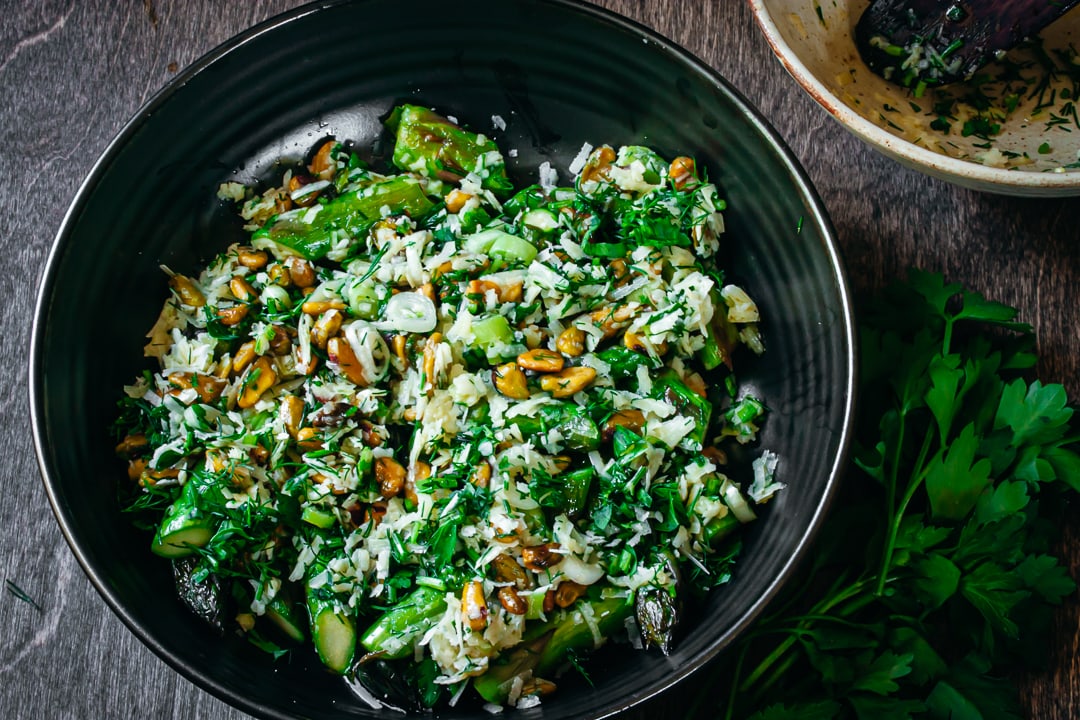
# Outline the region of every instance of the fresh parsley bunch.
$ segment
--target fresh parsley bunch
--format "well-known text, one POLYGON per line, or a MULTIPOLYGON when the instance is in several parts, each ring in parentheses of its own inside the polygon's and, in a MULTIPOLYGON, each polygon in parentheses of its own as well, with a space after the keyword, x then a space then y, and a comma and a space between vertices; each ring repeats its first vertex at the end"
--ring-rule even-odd
POLYGON ((912 270, 907 282, 888 289, 866 308, 861 336, 862 366, 859 423, 852 468, 801 578, 793 581, 785 599, 751 631, 718 670, 730 687, 725 708, 708 715, 755 720, 847 718, 886 720, 912 718, 1002 720, 1021 717, 1012 672, 1044 662, 1053 607, 1077 587, 1051 550, 1060 530, 1059 518, 1073 490, 1080 489, 1080 465, 1071 409, 1063 387, 1025 379, 1035 364, 1032 328, 1016 321, 1016 310, 944 281, 941 275, 912 270))

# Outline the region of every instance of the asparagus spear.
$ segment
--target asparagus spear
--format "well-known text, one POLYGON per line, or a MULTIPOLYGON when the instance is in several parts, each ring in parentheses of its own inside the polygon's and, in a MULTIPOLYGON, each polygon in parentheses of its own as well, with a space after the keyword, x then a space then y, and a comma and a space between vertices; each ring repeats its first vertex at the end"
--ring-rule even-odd
POLYGON ((194 579, 198 563, 198 557, 185 557, 172 560, 174 580, 178 596, 182 601, 194 614, 208 623, 220 634, 224 634, 228 603, 228 599, 221 580, 217 575, 212 574, 201 580, 194 579))
POLYGON ((499 705, 505 704, 515 678, 531 676, 538 663, 543 649, 551 639, 552 634, 550 630, 545 634, 524 643, 505 653, 482 675, 474 680, 474 688, 481 697, 488 702, 499 705))
POLYGON ((307 601, 312 636, 318 656, 326 667, 339 674, 344 674, 352 664, 355 653, 356 641, 355 625, 351 616, 344 612, 337 600, 309 587, 307 601))
POLYGON ((151 551, 160 556, 170 558, 180 558, 192 554, 196 548, 204 547, 213 536, 219 521, 217 517, 201 507, 199 501, 200 495, 215 486, 213 482, 194 473, 184 485, 178 498, 166 512, 151 545, 151 551))
POLYGON ((633 603, 627 598, 615 597, 600 600, 583 599, 564 613, 556 616, 531 631, 527 640, 490 666, 487 672, 474 680, 474 688, 486 701, 497 704, 505 703, 515 677, 549 676, 562 666, 571 651, 597 647, 596 638, 593 633, 594 625, 602 638, 611 637, 622 627, 633 609, 633 603))
POLYGON ((302 623, 302 613, 298 611, 297 606, 287 592, 282 591, 267 607, 265 615, 281 633, 292 643, 301 643, 307 638, 302 623))
POLYGON ((252 235, 254 240, 267 239, 293 250, 310 260, 317 260, 325 256, 340 238, 355 238, 365 233, 373 224, 387 213, 393 215, 404 214, 416 219, 428 213, 434 206, 417 180, 407 176, 398 176, 373 183, 363 188, 345 193, 322 205, 295 209, 276 216, 252 235))
POLYGON ((424 634, 446 611, 445 591, 421 585, 404 600, 390 609, 363 633, 360 640, 363 647, 371 653, 379 653, 383 659, 398 659, 410 656, 413 652, 413 642, 424 634))
POLYGON ((458 182, 472 172, 479 177, 483 188, 490 190, 499 196, 506 196, 514 189, 505 172, 505 162, 495 142, 490 139, 464 130, 445 118, 428 109, 411 105, 401 105, 394 110, 386 122, 387 127, 397 135, 392 160, 398 168, 451 182, 458 182))
POLYGON ((635 594, 635 614, 642 640, 646 648, 657 646, 665 655, 669 654, 675 630, 682 616, 682 576, 674 556, 666 551, 661 557, 665 568, 671 580, 666 584, 659 584, 640 587, 635 594))
POLYGON ((738 343, 738 332, 735 326, 727 320, 727 307, 718 289, 714 288, 710 292, 710 297, 714 310, 714 314, 707 328, 706 343, 699 353, 700 358, 705 369, 711 370, 723 364, 732 369, 732 354, 738 343))
POLYGON ((332 589, 326 584, 313 586, 312 581, 327 570, 327 561, 326 557, 318 557, 308 570, 306 601, 312 638, 315 648, 320 659, 327 668, 338 674, 345 674, 353 664, 357 640, 354 617, 345 609, 332 589))
POLYGON ((571 607, 564 617, 555 624, 554 631, 541 652, 536 667, 536 675, 549 676, 565 662, 570 651, 596 647, 596 639, 590 625, 594 624, 602 638, 611 637, 621 628, 632 611, 632 604, 628 598, 615 597, 601 600, 584 600, 571 607), (591 622, 587 621, 585 615, 591 611, 591 622))

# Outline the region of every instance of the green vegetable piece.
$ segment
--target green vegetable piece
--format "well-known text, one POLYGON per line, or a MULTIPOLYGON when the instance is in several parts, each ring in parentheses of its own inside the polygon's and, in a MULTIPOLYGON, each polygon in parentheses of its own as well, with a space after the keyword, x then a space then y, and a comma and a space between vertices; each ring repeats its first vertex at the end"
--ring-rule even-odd
POLYGON ((199 580, 197 572, 200 558, 191 556, 176 559, 172 562, 175 586, 179 598, 194 614, 212 626, 219 633, 224 634, 228 603, 221 579, 213 573, 199 580))
POLYGON ((732 354, 738 343, 738 331, 734 324, 727 321, 727 306, 717 289, 713 288, 710 292, 710 297, 714 310, 712 318, 708 324, 705 339, 705 344, 699 352, 699 358, 706 370, 712 370, 723 364, 732 370, 732 354))
POLYGON ((531 415, 518 415, 511 418, 510 423, 519 426, 524 437, 548 432, 556 428, 562 436, 564 443, 569 449, 587 451, 597 449, 602 439, 599 427, 589 415, 587 410, 572 403, 557 402, 544 405, 531 415))
POLYGON ((494 241, 487 252, 493 261, 493 268, 496 269, 512 265, 520 265, 527 266, 536 256, 538 251, 536 247, 522 238, 502 232, 494 241))
POLYGON ((638 589, 635 598, 635 615, 643 642, 646 648, 657 646, 665 656, 670 652, 674 631, 681 617, 681 609, 678 602, 668 588, 653 586, 646 586, 638 589))
POLYGON ((342 610, 336 599, 324 597, 325 588, 313 589, 309 588, 307 602, 312 636, 317 654, 325 666, 334 672, 340 674, 346 673, 352 664, 356 648, 356 630, 353 618, 342 610))
POLYGON ((551 232, 559 228, 559 222, 557 217, 551 210, 544 208, 539 208, 528 211, 524 214, 521 219, 522 224, 542 233, 546 233, 551 232))
POLYGON ((571 607, 564 617, 557 621, 550 639, 545 645, 536 666, 536 674, 542 677, 548 677, 565 662, 568 652, 579 650, 592 649, 594 645, 594 636, 590 625, 595 624, 603 638, 610 637, 623 627, 626 619, 633 610, 633 604, 629 599, 616 597, 602 600, 585 600, 571 607), (592 614, 592 622, 586 622, 582 616, 582 605, 587 605, 592 614))
POLYGON ((458 214, 460 225, 460 229, 462 233, 471 232, 483 227, 490 223, 492 219, 491 215, 481 206, 477 206, 461 210, 458 214))
POLYGON ((402 105, 395 108, 385 123, 396 136, 392 162, 398 169, 415 172, 449 182, 457 182, 474 172, 481 180, 482 187, 500 196, 508 195, 514 189, 505 172, 505 161, 494 141, 465 130, 429 109, 412 105, 402 105))
POLYGON ((422 707, 429 709, 434 708, 438 703, 447 686, 435 683, 435 679, 441 674, 441 670, 436 662, 431 657, 427 657, 415 666, 415 680, 417 687, 418 699, 422 707))
POLYGON ((520 430, 523 437, 529 437, 546 432, 547 423, 545 422, 544 411, 543 407, 536 414, 528 415, 517 415, 509 419, 509 423, 517 426, 520 430))
POLYGON ((733 533, 740 523, 733 512, 728 512, 722 516, 714 518, 707 523, 704 527, 703 532, 705 540, 711 547, 715 547, 723 540, 733 533))
POLYGON ((639 367, 655 368, 659 366, 659 362, 654 360, 646 354, 633 351, 624 345, 615 345, 597 353, 597 358, 610 366, 610 376, 613 380, 618 381, 635 378, 639 367))
POLYGON ((518 345, 515 341, 514 333, 506 317, 498 314, 489 314, 473 321, 472 326, 473 339, 470 347, 483 353, 491 363, 498 362, 505 356, 516 356, 518 345))
POLYGON ((359 475, 363 476, 369 473, 372 469, 374 461, 374 455, 371 448, 364 446, 360 451, 359 455, 357 455, 355 467, 359 475))
POLYGON ((658 646, 665 656, 669 654, 675 631, 682 617, 684 585, 681 571, 674 555, 668 549, 659 553, 659 561, 669 580, 663 584, 654 584, 639 588, 635 595, 635 614, 642 640, 646 648, 658 646))
POLYGON ((626 244, 621 242, 596 242, 590 241, 582 244, 582 251, 591 257, 606 258, 620 258, 626 255, 628 248, 626 244))
POLYGON ((624 576, 633 573, 637 567, 637 557, 633 548, 629 547, 624 547, 609 561, 608 571, 611 576, 624 576))
POLYGON ((586 507, 591 486, 595 471, 588 466, 565 474, 551 477, 544 474, 534 473, 530 482, 530 488, 534 496, 542 507, 549 508, 566 515, 572 520, 581 516, 586 507))
POLYGON ((545 592, 534 592, 525 596, 527 605, 525 616, 527 620, 537 620, 546 616, 544 610, 545 592))
POLYGON ((214 484, 201 479, 197 476, 192 476, 184 486, 178 498, 166 512, 151 545, 151 551, 160 556, 170 558, 179 558, 187 556, 208 543, 215 533, 219 518, 200 507, 198 500, 201 494, 214 484))
POLYGON ((362 634, 360 642, 367 651, 374 653, 379 652, 384 659, 399 659, 412 655, 414 641, 421 637, 442 616, 446 609, 445 591, 425 586, 421 586, 403 600, 389 610, 362 634))
POLYGON ((359 318, 371 321, 377 319, 380 301, 374 281, 368 280, 363 282, 352 282, 344 286, 342 292, 348 304, 350 312, 359 318))
POLYGON ((508 217, 514 217, 526 214, 531 211, 541 207, 547 202, 547 195, 540 185, 534 184, 520 190, 503 203, 503 214, 508 217))
POLYGON ((303 508, 301 516, 301 520, 320 529, 326 529, 337 523, 337 519, 330 508, 313 505, 308 505, 303 508))
POLYGON ((495 241, 505 236, 514 237, 501 228, 506 227, 500 224, 499 226, 486 228, 463 238, 461 247, 466 252, 472 254, 488 254, 495 241))
POLYGON ((554 426, 561 434, 567 447, 574 450, 587 451, 596 449, 601 441, 601 433, 598 426, 589 415, 586 409, 576 405, 567 403, 564 407, 562 416, 554 426))
POLYGON ((620 464, 628 466, 648 449, 649 445, 638 433, 626 427, 616 426, 613 431, 611 439, 613 455, 619 459, 620 464))
POLYGON ((534 670, 541 658, 541 654, 552 637, 549 630, 548 633, 514 648, 498 657, 489 667, 488 671, 474 680, 474 688, 481 697, 488 702, 501 705, 505 703, 516 678, 534 670))
POLYGON ((279 594, 274 599, 266 608, 265 616, 293 643, 302 643, 306 638, 306 633, 304 629, 301 614, 296 605, 287 595, 279 594))
POLYGON ((501 315, 489 315, 472 322, 472 331, 475 344, 485 348, 497 343, 510 343, 514 341, 514 334, 506 318, 501 315))
POLYGON ((595 472, 592 468, 582 468, 562 476, 564 501, 563 510, 571 520, 578 519, 586 509, 590 489, 595 472))
POLYGON ((436 240, 443 243, 453 241, 457 241, 462 237, 474 233, 478 233, 493 222, 493 218, 484 206, 471 204, 455 213, 450 213, 444 206, 428 214, 422 222, 421 227, 431 230, 436 240), (449 222, 450 217, 456 218, 454 223, 449 222))
POLYGON ((747 395, 742 398, 724 413, 724 419, 726 423, 737 430, 755 421, 764 415, 765 411, 764 405, 757 398, 747 395))
POLYGON ((676 407, 678 413, 691 419, 694 423, 694 428, 686 437, 699 447, 703 446, 711 417, 713 404, 687 387, 673 370, 665 370, 654 382, 652 394, 653 398, 662 398, 676 407))
POLYGON ((309 260, 318 260, 325 256, 337 241, 343 237, 356 238, 366 233, 371 226, 385 214, 394 215, 404 214, 415 219, 427 214, 434 206, 417 180, 408 176, 396 176, 341 195, 325 204, 291 210, 276 216, 253 234, 253 240, 267 239, 298 252, 309 260))

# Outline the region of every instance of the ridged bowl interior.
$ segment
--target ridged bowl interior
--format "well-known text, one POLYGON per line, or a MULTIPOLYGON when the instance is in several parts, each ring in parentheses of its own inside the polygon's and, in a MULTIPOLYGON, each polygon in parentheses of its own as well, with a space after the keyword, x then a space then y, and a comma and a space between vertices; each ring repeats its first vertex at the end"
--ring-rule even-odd
MULTIPOLYGON (((535 182, 537 164, 548 159, 562 176, 583 143, 648 144, 670 157, 686 153, 702 160, 730 206, 726 214, 731 271, 759 302, 768 352, 760 362, 744 357, 738 378, 761 394, 772 410, 761 443, 779 453, 785 490, 751 528, 733 580, 686 622, 687 631, 672 655, 610 651, 591 676, 596 687, 568 678, 541 708, 518 713, 524 718, 601 718, 667 689, 728 646, 777 591, 822 519, 846 448, 853 397, 853 332, 847 287, 827 217, 801 169, 762 118, 711 69, 647 30, 603 11, 569 2, 481 0, 456 13, 434 0, 370 0, 309 5, 272 20, 232 40, 180 75, 133 118, 95 166, 62 224, 41 285, 31 359, 31 403, 40 464, 54 512, 82 566, 113 610, 159 656, 198 685, 254 715, 276 718, 400 718, 400 714, 368 708, 306 651, 278 664, 237 637, 218 638, 175 600, 168 564, 149 553, 149 537, 134 529, 118 509, 115 490, 125 471, 114 456, 109 428, 122 387, 146 366, 140 347, 167 293, 161 264, 189 273, 243 235, 231 208, 214 196, 219 183, 233 178, 247 183, 274 177, 277 158, 301 158, 318 138, 333 135, 369 149, 380 133, 379 119, 398 101, 422 103, 449 114, 518 153, 508 164, 517 183, 535 182), (506 119, 505 132, 493 129, 492 115, 506 119)), ((472 716, 462 709, 437 714, 445 719, 472 716)))

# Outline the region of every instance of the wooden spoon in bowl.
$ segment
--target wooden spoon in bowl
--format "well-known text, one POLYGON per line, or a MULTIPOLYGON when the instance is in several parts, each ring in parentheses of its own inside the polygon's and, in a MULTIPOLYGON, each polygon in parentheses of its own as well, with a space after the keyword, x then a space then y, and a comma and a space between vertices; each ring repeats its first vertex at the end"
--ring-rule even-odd
POLYGON ((969 78, 979 69, 1022 41, 1031 37, 1077 4, 1080 0, 873 0, 855 27, 855 43, 863 59, 873 71, 888 80, 918 90, 925 86, 946 84, 969 78))

